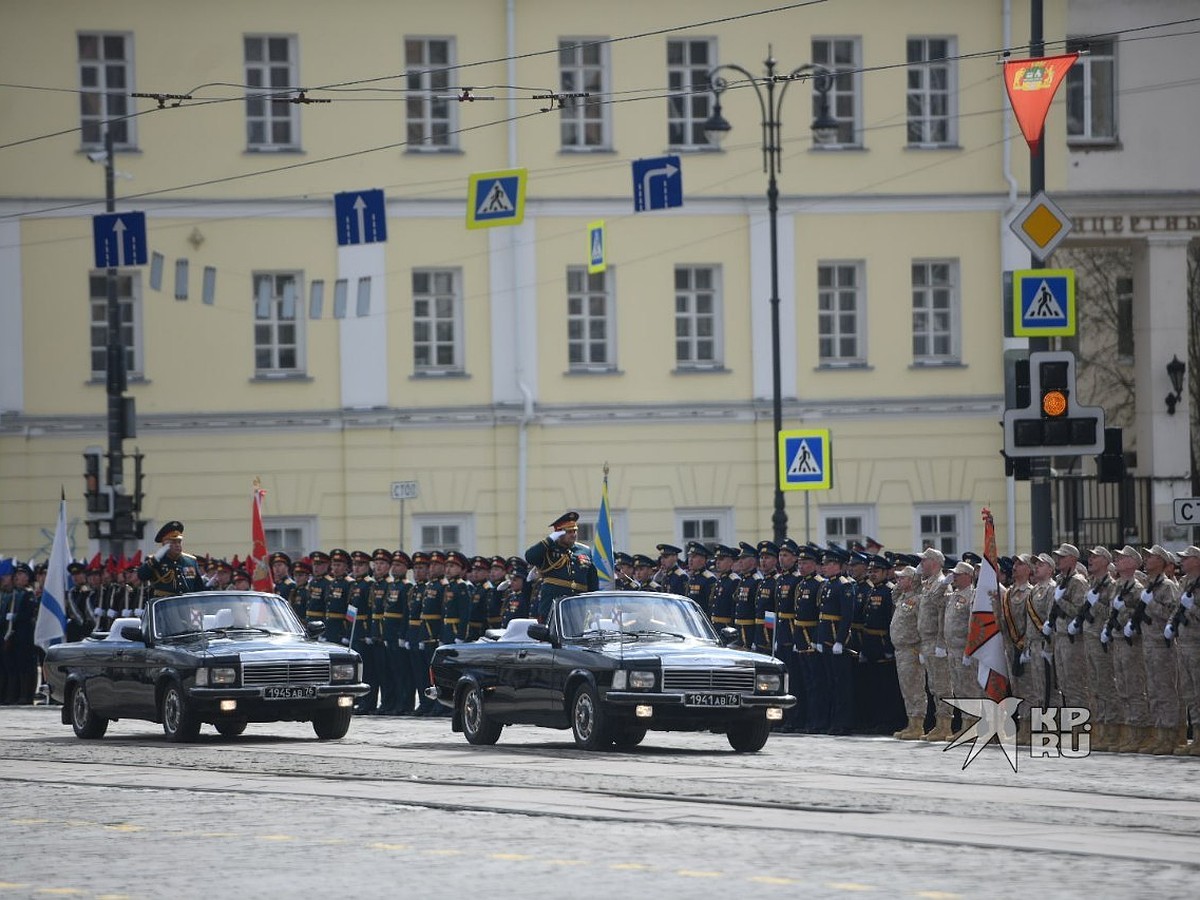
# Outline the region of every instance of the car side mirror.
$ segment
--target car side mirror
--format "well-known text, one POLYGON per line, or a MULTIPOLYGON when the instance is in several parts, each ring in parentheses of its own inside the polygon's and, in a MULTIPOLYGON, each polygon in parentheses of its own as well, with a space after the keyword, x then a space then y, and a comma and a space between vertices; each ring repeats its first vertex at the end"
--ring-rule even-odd
POLYGON ((527 626, 527 634, 530 639, 541 642, 551 642, 551 631, 547 625, 539 623, 534 623, 527 626))
POLYGON ((721 642, 724 646, 729 646, 737 642, 740 637, 738 630, 732 627, 727 626, 719 630, 719 635, 721 642))
POLYGON ((326 623, 320 620, 316 620, 306 622, 305 625, 308 636, 313 637, 319 637, 325 631, 326 623))
POLYGON ((145 643, 145 636, 143 630, 137 626, 124 626, 121 630, 120 636, 126 640, 133 642, 145 643))

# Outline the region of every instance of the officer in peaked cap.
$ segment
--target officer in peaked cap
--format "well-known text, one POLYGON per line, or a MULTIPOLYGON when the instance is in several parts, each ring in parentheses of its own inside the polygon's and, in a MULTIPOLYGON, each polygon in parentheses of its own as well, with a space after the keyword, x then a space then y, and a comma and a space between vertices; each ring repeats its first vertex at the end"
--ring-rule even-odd
POLYGON ((733 625, 738 633, 739 643, 748 650, 753 646, 756 634, 755 604, 759 585, 763 578, 758 569, 758 552, 756 546, 742 540, 739 544, 739 554, 734 568, 741 577, 734 594, 733 615, 734 620, 733 625))
POLYGON ((777 581, 779 548, 772 540, 762 540, 757 545, 759 581, 755 590, 754 603, 755 624, 752 647, 756 651, 769 654, 773 653, 776 610, 776 601, 775 590, 777 581))
POLYGON ((819 596, 819 609, 816 647, 823 658, 829 693, 829 734, 850 734, 853 723, 853 671, 850 654, 846 652, 853 622, 855 597, 853 581, 841 572, 849 557, 849 553, 832 543, 823 553, 822 564, 826 581, 819 596))
POLYGON ((138 570, 139 579, 150 586, 154 597, 169 596, 205 590, 197 558, 182 550, 184 529, 182 522, 172 520, 163 525, 155 535, 155 542, 161 546, 138 570))
POLYGON ((688 578, 688 573, 679 565, 678 558, 683 551, 678 547, 667 543, 661 543, 655 546, 659 553, 659 570, 654 576, 654 580, 662 591, 669 593, 682 595, 686 594, 688 578))
POLYGON ((711 617, 711 607, 712 595, 717 583, 717 577, 708 568, 709 549, 700 542, 692 541, 687 544, 688 575, 684 591, 686 596, 698 603, 706 616, 711 617))
POLYGON ((331 642, 349 644, 349 634, 345 619, 354 586, 354 582, 349 573, 351 555, 345 549, 337 548, 330 552, 330 581, 326 594, 327 602, 325 639, 331 642))
POLYGON ((523 558, 514 556, 506 560, 506 567, 509 571, 509 579, 501 597, 501 626, 507 626, 512 619, 529 618, 530 593, 527 564, 523 558))
POLYGON ((643 592, 653 592, 658 590, 658 586, 653 581, 653 576, 656 565, 654 560, 648 554, 634 554, 632 558, 633 572, 633 580, 639 585, 637 589, 643 592))
POLYGON ((637 590, 639 586, 633 575, 633 557, 628 553, 618 550, 614 555, 614 587, 621 590, 637 590))
POLYGON ((549 534, 526 551, 525 557, 530 566, 536 567, 541 575, 536 608, 537 619, 546 623, 555 600, 580 593, 599 590, 598 574, 592 562, 589 548, 577 542, 579 513, 569 510, 551 522, 549 534))
POLYGON ((718 631, 733 625, 733 614, 736 591, 741 578, 734 570, 734 563, 739 555, 739 549, 722 544, 717 544, 714 549, 714 559, 715 573, 717 581, 710 599, 711 611, 711 621, 718 631))
MULTIPOLYGON (((324 625, 327 612, 328 596, 328 589, 332 581, 329 571, 331 564, 330 554, 320 550, 312 550, 309 556, 312 567, 311 577, 307 586, 307 599, 304 616, 307 623, 320 623, 324 625)), ((328 638, 322 634, 323 640, 328 638)))
POLYGON ((290 602, 292 593, 297 583, 292 576, 293 563, 289 555, 278 551, 269 555, 269 564, 271 569, 274 592, 290 602))

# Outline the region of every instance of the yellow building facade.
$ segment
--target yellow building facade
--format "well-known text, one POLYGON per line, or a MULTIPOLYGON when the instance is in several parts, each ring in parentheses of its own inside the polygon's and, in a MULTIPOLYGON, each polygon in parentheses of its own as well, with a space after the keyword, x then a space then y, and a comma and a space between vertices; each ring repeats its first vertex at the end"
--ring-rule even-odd
MULTIPOLYGON (((81 452, 106 440, 102 271, 93 262, 92 216, 103 211, 102 128, 117 128, 116 210, 144 210, 153 265, 120 269, 138 434, 124 445, 144 452, 147 537, 167 519, 184 520, 190 549, 229 557, 249 547, 250 482, 262 477, 272 549, 452 546, 483 554, 521 552, 567 507, 595 515, 606 462, 618 549, 645 552, 661 540, 755 541, 771 536, 774 482, 769 237, 759 107, 751 85, 731 71, 721 110, 734 128, 719 150, 705 140, 708 70, 732 62, 760 75, 769 46, 784 73, 811 62, 837 70, 828 97, 840 129, 833 145, 813 146, 814 81, 797 80, 784 91, 778 226, 783 427, 831 430, 832 489, 788 496, 789 533, 800 541, 875 538, 898 551, 933 543, 954 554, 979 544, 979 507, 991 506, 1001 533, 1023 545, 1029 530, 1028 491, 1005 479, 999 422, 1004 405, 1000 276, 1022 252, 1005 224, 1027 179, 1027 152, 1004 101, 997 51, 1028 37, 1027 3, 820 3, 763 14, 761 4, 703 0, 647 4, 472 0, 458 4, 261 2, 194 6, 120 0, 12 7, 0 46, 0 418, 0 554, 44 554, 61 484, 74 520, 83 518, 81 452), (469 175, 513 168, 529 170, 522 225, 467 229, 469 175), (385 192, 387 242, 339 246, 334 194, 374 189, 385 192), (633 161, 679 154, 684 202, 680 208, 633 212, 633 161), (588 276, 587 226, 605 221, 607 271, 588 276), (393 501, 391 484, 415 480, 417 497, 393 501)), ((1048 186, 1063 185, 1067 160, 1062 96, 1047 121, 1048 186)), ((1046 39, 1064 36, 1066 3, 1046 2, 1046 39)), ((75 529, 76 556, 98 548, 75 529)))

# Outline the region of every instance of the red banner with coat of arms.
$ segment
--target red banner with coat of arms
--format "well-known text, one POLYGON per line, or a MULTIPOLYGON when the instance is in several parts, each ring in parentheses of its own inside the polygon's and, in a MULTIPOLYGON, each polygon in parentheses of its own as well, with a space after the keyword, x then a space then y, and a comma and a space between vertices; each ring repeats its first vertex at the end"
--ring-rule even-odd
POLYGON ((1031 150, 1036 153, 1040 143, 1048 109, 1060 84, 1066 79, 1067 73, 1078 57, 1078 53, 1004 62, 1005 87, 1020 128, 1031 150))
POLYGON ((256 478, 254 484, 252 506, 252 550, 247 560, 247 567, 250 571, 253 589, 257 591, 271 592, 275 589, 268 561, 268 554, 261 508, 266 492, 261 486, 260 480, 256 478))

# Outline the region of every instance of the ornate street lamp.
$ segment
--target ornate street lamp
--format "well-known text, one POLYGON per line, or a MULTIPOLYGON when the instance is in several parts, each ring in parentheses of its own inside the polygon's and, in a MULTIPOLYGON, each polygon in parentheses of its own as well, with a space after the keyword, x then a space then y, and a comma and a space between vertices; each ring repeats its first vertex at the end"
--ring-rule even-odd
POLYGON ((1172 361, 1165 366, 1173 389, 1165 398, 1168 414, 1174 415, 1176 406, 1182 399, 1183 378, 1186 371, 1186 364, 1178 359, 1174 353, 1172 361))
POLYGON ((756 76, 740 65, 726 64, 715 67, 708 74, 714 98, 713 112, 703 127, 709 142, 717 146, 732 127, 721 114, 721 97, 729 89, 747 83, 754 89, 762 114, 762 147, 764 171, 768 174, 767 198, 768 202, 770 243, 773 439, 775 467, 774 511, 772 519, 774 540, 777 544, 787 536, 787 516, 783 492, 777 479, 780 466, 778 438, 782 425, 777 217, 778 203, 777 175, 781 169, 781 142, 780 135, 782 102, 788 86, 795 81, 811 81, 818 97, 817 114, 811 126, 815 144, 827 144, 836 138, 839 123, 830 115, 828 95, 833 85, 834 72, 815 64, 805 64, 784 75, 776 74, 776 62, 769 47, 765 76, 756 76), (735 72, 742 77, 731 84, 721 72, 735 72))

